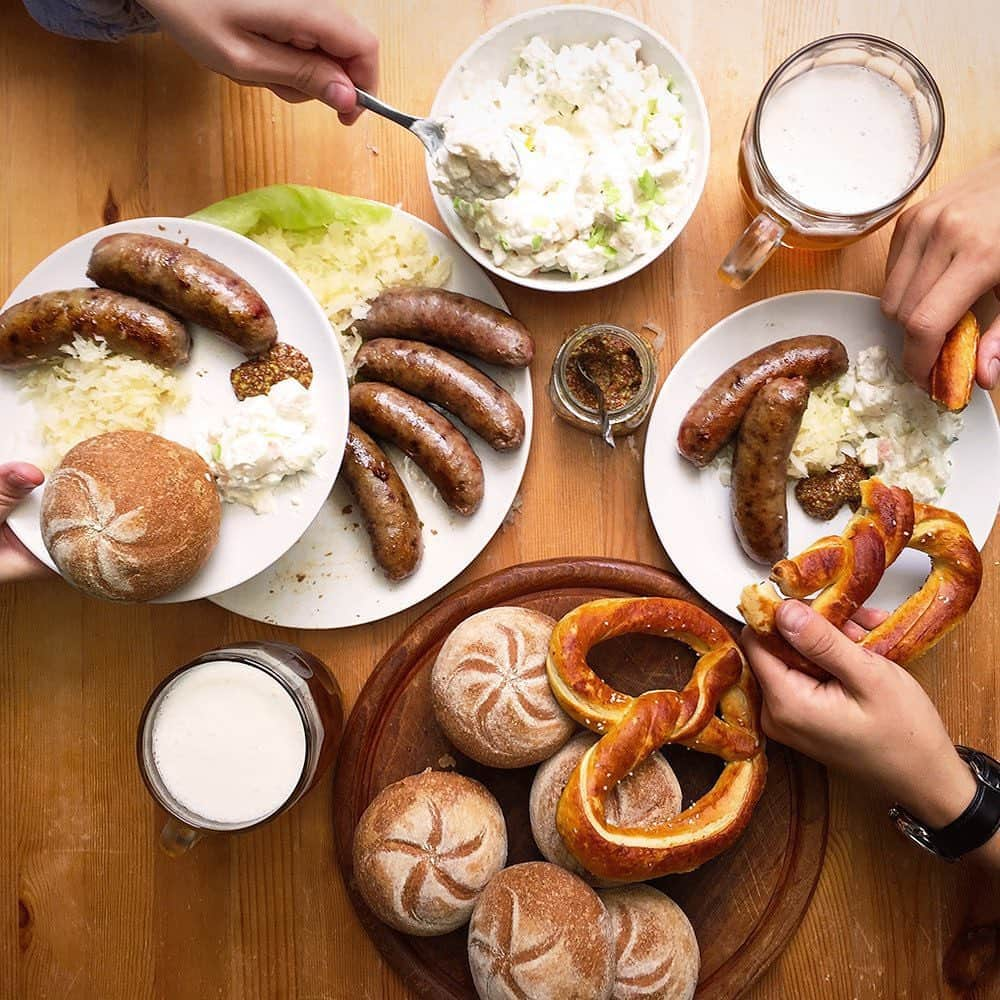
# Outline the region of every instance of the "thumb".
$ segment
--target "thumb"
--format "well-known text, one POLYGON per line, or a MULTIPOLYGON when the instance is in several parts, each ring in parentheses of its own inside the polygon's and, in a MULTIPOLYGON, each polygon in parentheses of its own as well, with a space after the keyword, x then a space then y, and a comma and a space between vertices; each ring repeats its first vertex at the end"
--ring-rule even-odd
POLYGON ((779 632, 794 649, 841 681, 845 686, 854 691, 862 690, 872 671, 872 658, 868 651, 859 646, 828 621, 805 604, 794 600, 786 600, 777 608, 776 621, 779 632))
POLYGON ((37 467, 25 462, 0 463, 0 525, 4 522, 16 506, 44 481, 44 475, 37 467))
MULTIPOLYGON (((981 387, 989 391, 997 387, 1000 382, 1000 317, 998 317, 981 337, 977 352, 977 381, 981 387)), ((1000 285, 996 291, 1000 298, 1000 285)))

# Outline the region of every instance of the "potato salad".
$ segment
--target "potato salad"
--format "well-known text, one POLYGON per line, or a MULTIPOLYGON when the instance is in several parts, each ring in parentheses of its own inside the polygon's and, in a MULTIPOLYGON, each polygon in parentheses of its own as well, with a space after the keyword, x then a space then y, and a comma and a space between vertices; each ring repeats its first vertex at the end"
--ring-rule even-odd
POLYGON ((513 73, 505 80, 469 80, 463 100, 450 110, 456 124, 471 122, 462 132, 472 134, 486 122, 513 139, 520 161, 519 181, 509 196, 491 199, 454 197, 453 206, 497 265, 523 277, 539 271, 565 271, 575 278, 595 276, 627 263, 657 247, 684 203, 692 158, 685 110, 668 77, 638 59, 639 43, 612 38, 592 45, 576 44, 554 51, 542 37, 533 37, 520 52, 513 73))

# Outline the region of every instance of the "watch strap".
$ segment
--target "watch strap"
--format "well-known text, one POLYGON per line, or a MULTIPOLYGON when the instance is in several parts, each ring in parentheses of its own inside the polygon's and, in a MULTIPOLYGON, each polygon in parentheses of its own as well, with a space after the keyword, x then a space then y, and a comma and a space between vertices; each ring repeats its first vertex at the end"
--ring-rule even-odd
MULTIPOLYGON (((974 797, 962 814, 946 826, 931 832, 931 838, 937 851, 944 857, 953 860, 979 848, 989 841, 1000 828, 1000 790, 987 780, 970 757, 977 752, 968 751, 962 755, 977 778, 977 788, 974 797)), ((959 748, 960 752, 967 748, 959 748)))

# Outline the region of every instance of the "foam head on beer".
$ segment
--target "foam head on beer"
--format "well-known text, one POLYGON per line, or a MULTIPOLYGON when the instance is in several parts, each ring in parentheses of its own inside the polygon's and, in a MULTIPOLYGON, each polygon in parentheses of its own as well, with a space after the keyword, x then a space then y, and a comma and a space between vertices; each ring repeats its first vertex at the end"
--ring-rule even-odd
POLYGON ((290 692, 266 671, 245 663, 224 660, 198 664, 180 675, 162 692, 151 723, 151 746, 153 763, 167 791, 186 811, 214 825, 251 825, 275 813, 289 800, 302 775, 307 751, 304 721, 290 692))

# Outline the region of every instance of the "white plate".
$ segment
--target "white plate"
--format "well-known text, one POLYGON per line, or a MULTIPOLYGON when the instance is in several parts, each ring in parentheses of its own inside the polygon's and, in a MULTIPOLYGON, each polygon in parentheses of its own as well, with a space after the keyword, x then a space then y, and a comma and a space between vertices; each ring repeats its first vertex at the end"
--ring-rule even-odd
POLYGON ((574 279, 564 272, 552 271, 522 277, 494 264, 491 254, 482 249, 477 238, 454 210, 451 198, 440 193, 431 181, 433 167, 429 157, 425 159, 431 193, 439 214, 455 240, 484 268, 512 283, 539 290, 566 292, 587 291, 622 281, 653 262, 677 239, 695 210, 705 185, 710 157, 710 125, 706 105, 697 80, 681 54, 660 35, 641 22, 617 11, 589 5, 567 4, 527 11, 500 23, 478 38, 459 58, 443 80, 432 104, 431 117, 441 117, 461 98, 471 74, 475 80, 506 79, 513 69, 516 53, 536 34, 555 48, 578 44, 592 45, 611 37, 640 43, 639 58, 672 78, 688 114, 687 127, 691 130, 693 158, 685 204, 671 223, 661 243, 649 252, 622 266, 593 277, 574 279))
MULTIPOLYGON (((473 561, 499 528, 515 500, 528 458, 533 414, 530 371, 490 366, 470 357, 466 359, 486 372, 511 393, 524 412, 526 426, 525 441, 519 449, 505 453, 496 452, 463 426, 484 466, 485 496, 479 511, 466 519, 447 508, 425 476, 391 446, 387 450, 412 497, 423 526, 424 554, 414 575, 398 583, 388 581, 373 560, 367 535, 348 489, 340 481, 308 531, 289 552, 259 576, 230 591, 211 597, 216 604, 242 615, 278 625, 302 628, 338 628, 376 621, 411 607, 447 584, 473 561)), ((437 230, 414 216, 395 210, 427 235, 431 250, 452 260, 452 275, 446 287, 506 310, 504 302, 485 274, 437 230)))
MULTIPOLYGON (((198 599, 244 582, 272 563, 300 538, 323 503, 338 472, 346 439, 348 408, 345 366, 322 309, 302 282, 277 258, 246 238, 205 222, 172 218, 131 219, 90 232, 61 247, 32 270, 13 291, 4 307, 45 291, 93 285, 85 276, 91 249, 103 236, 120 232, 138 232, 184 241, 226 264, 257 288, 274 314, 280 339, 297 347, 309 357, 315 375, 310 391, 321 399, 318 432, 329 448, 312 473, 297 477, 277 490, 275 510, 259 515, 243 505, 225 504, 218 544, 207 563, 189 583, 161 600, 169 603, 198 599)), ((189 362, 176 372, 191 398, 183 412, 167 416, 160 431, 167 437, 190 445, 193 422, 233 400, 229 371, 246 358, 228 340, 192 325, 193 346, 189 362)), ((16 373, 0 372, 0 456, 38 462, 43 452, 33 403, 18 399, 16 373)), ((39 525, 40 491, 13 512, 8 523, 30 551, 49 566, 55 568, 43 543, 39 525)))
MULTIPOLYGON (((881 315, 877 297, 833 290, 792 293, 755 303, 723 319, 699 338, 679 360, 663 384, 649 424, 644 461, 646 499, 657 534, 679 572, 709 602, 738 619, 737 604, 743 586, 766 577, 767 569, 746 558, 736 538, 730 516, 730 490, 719 481, 717 469, 697 469, 676 450, 677 431, 685 412, 703 390, 729 365, 773 341, 816 332, 836 337, 844 343, 853 362, 863 348, 883 344, 899 367, 902 336, 898 326, 881 315)), ((992 529, 1000 500, 1000 427, 989 396, 978 389, 964 415, 964 430, 950 450, 953 466, 950 482, 939 504, 962 515, 978 547, 982 548, 992 529)), ((868 604, 891 610, 922 585, 929 565, 925 556, 906 549, 888 571, 868 604)), ((840 532, 851 515, 846 508, 831 522, 819 522, 806 516, 795 500, 789 484, 789 552, 795 554, 825 534, 840 532)))

